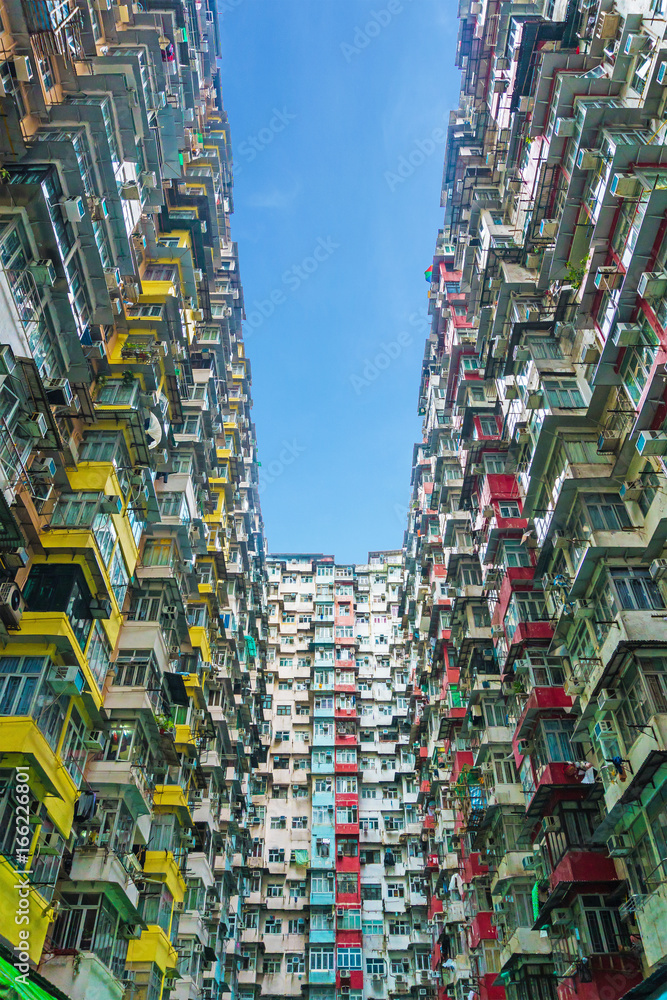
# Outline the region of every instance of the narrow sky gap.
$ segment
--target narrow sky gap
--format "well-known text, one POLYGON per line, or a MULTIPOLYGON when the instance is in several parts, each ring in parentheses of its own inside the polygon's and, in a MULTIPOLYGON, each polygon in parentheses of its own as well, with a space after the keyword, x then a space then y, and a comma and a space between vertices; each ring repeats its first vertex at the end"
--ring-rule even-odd
POLYGON ((456 6, 424 0, 383 5, 351 0, 294 3, 289 0, 245 0, 222 4, 223 90, 232 130, 235 171, 235 208, 231 231, 238 242, 246 308, 245 334, 253 372, 254 417, 258 431, 262 504, 271 551, 332 551, 343 561, 363 561, 369 548, 399 547, 403 536, 413 442, 421 436, 415 394, 425 335, 427 299, 423 271, 431 259, 434 236, 443 215, 439 206, 444 142, 440 131, 458 97, 459 73, 454 67, 456 6))

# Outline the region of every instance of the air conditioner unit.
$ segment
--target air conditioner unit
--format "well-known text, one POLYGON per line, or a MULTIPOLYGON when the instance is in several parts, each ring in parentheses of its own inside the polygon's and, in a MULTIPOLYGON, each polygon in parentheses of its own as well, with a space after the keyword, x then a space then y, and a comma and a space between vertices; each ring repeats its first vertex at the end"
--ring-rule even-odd
POLYGON ((0 585, 0 619, 7 629, 19 629, 21 618, 25 606, 21 591, 16 583, 10 582, 0 585))
POLYGON ((539 233, 540 237, 554 239, 558 232, 559 224, 558 220, 552 219, 542 219, 540 223, 539 233))
POLYGON ((164 619, 171 621, 175 621, 178 617, 178 606, 174 606, 168 605, 163 608, 162 615, 164 619))
POLYGON ((348 986, 341 986, 339 991, 342 996, 349 996, 350 994, 350 987, 348 986))
POLYGON ((635 55, 644 50, 647 45, 649 40, 646 34, 629 33, 626 38, 625 46, 623 51, 624 55, 635 55))
POLYGON ((194 277, 196 282, 200 283, 203 281, 204 273, 201 269, 195 268, 194 271, 194 277))
POLYGON ((640 327, 636 324, 624 323, 617 323, 612 339, 615 346, 634 346, 642 343, 642 332, 640 327))
POLYGON ((183 912, 185 908, 185 902, 183 901, 175 901, 174 904, 174 911, 177 912, 183 912))
POLYGON ((41 460, 33 462, 29 470, 30 474, 47 476, 52 479, 56 474, 57 469, 55 461, 51 458, 45 458, 41 460))
POLYGON ((561 831, 561 823, 559 818, 554 816, 545 816, 542 820, 542 830, 546 833, 555 833, 561 831))
POLYGON ((663 86, 667 85, 667 62, 664 61, 660 63, 656 76, 656 80, 659 85, 663 86))
POLYGON ((123 199, 141 201, 141 196, 139 186, 137 182, 126 182, 121 185, 120 195, 123 199))
POLYGON ((81 670, 76 666, 58 666, 54 668, 54 674, 48 678, 49 683, 53 691, 59 694, 66 694, 72 696, 81 694, 85 685, 85 678, 81 670))
POLYGON ((612 178, 610 188, 611 194, 618 197, 631 198, 639 196, 642 186, 640 180, 635 176, 630 174, 616 173, 612 178))
POLYGON ((667 576, 667 559, 661 558, 652 561, 649 567, 650 574, 653 580, 657 581, 661 580, 667 576))
POLYGON ((68 222, 75 223, 80 222, 85 216, 85 204, 82 197, 72 197, 64 200, 61 204, 62 210, 68 222))
POLYGON ((574 620, 593 619, 595 616, 595 607, 582 600, 574 601, 574 620))
POLYGON ((561 117, 556 119, 554 131, 555 136, 559 137, 569 137, 574 134, 576 122, 573 117, 561 117))
POLYGON ((503 625, 495 625, 491 627, 491 631, 492 637, 497 638, 503 638, 505 635, 505 631, 503 625))
POLYGON ((120 514, 122 511, 122 501, 120 496, 113 495, 109 495, 104 497, 100 505, 100 513, 109 513, 120 514))
POLYGON ((632 853, 634 849, 634 842, 632 837, 626 833, 615 835, 607 839, 607 849, 611 857, 624 857, 632 853))
POLYGON ((20 420, 20 425, 23 431, 31 437, 37 439, 45 438, 48 432, 48 426, 46 418, 44 414, 40 412, 34 412, 27 418, 20 420))
POLYGON ((524 756, 532 753, 533 747, 533 742, 527 739, 519 739, 517 743, 517 750, 519 754, 524 756))
POLYGON ((609 266, 602 266, 597 269, 594 279, 594 284, 597 289, 603 291, 607 291, 615 289, 621 285, 624 276, 614 264, 609 266))
POLYGON ((69 380, 64 378, 44 378, 43 383, 50 405, 72 406, 73 395, 69 380))
POLYGON ((611 711, 620 708, 622 701, 620 694, 603 688, 599 693, 597 699, 597 706, 599 711, 611 711))
POLYGON ((650 299, 662 297, 667 290, 667 272, 643 272, 640 277, 637 288, 638 295, 646 299, 650 299))
POLYGON ((35 280, 39 284, 50 287, 55 283, 56 277, 56 270, 53 261, 47 258, 32 261, 29 265, 29 269, 35 280))
POLYGON ((617 736, 616 728, 613 722, 609 719, 602 719, 595 723, 593 731, 594 738, 598 741, 602 740, 607 742, 611 740, 616 740, 617 736))
POLYGON ((638 436, 636 446, 637 450, 640 455, 655 455, 662 456, 667 455, 667 432, 659 431, 643 430, 638 436))
POLYGON ((96 731, 92 731, 84 738, 83 743, 85 749, 92 752, 102 752, 107 742, 107 732, 100 730, 96 731))
POLYGON ((555 908, 551 913, 551 920, 552 926, 563 926, 568 924, 571 922, 572 916, 570 909, 560 908, 555 908))
POLYGON ((600 151, 596 150, 582 148, 578 151, 576 164, 579 169, 587 170, 596 169, 600 162, 600 151))
POLYGON ((157 187, 157 177, 155 171, 145 170, 140 173, 140 181, 144 187, 153 189, 157 187))
POLYGON ((564 688, 565 694, 571 697, 576 697, 582 694, 585 688, 585 684, 571 677, 565 680, 564 688))

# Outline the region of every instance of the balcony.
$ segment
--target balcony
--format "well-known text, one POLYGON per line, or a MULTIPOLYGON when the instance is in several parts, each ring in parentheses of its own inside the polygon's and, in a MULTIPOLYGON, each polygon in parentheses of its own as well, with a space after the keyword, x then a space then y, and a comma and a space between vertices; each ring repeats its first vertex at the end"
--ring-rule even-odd
POLYGON ((539 931, 534 931, 527 927, 517 927, 500 953, 500 960, 501 972, 518 963, 523 956, 540 956, 545 958, 551 954, 551 943, 548 937, 544 937, 539 931))
POLYGON ((136 922, 140 919, 137 910, 139 893, 132 876, 137 877, 136 870, 117 854, 106 847, 85 846, 78 848, 74 851, 69 879, 75 883, 80 883, 77 887, 79 891, 86 892, 85 883, 101 883, 105 894, 128 922, 136 922))
POLYGON ((123 795, 134 815, 139 816, 151 812, 153 801, 153 789, 152 782, 146 774, 145 770, 127 761, 93 761, 89 762, 86 768, 86 780, 97 789, 109 793, 116 792, 123 795))
POLYGON ((66 955, 52 955, 41 968, 42 975, 52 984, 71 1000, 90 1000, 94 997, 103 997, 107 1000, 121 1000, 126 989, 95 953, 87 951, 78 951, 74 954, 66 955))

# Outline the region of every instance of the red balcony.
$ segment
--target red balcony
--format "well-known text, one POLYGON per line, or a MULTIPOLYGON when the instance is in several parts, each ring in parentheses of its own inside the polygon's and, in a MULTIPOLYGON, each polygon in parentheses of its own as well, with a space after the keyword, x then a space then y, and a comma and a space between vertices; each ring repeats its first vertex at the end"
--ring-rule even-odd
POLYGON ((336 984, 339 989, 341 985, 348 986, 353 990, 357 990, 361 991, 363 988, 363 970, 339 970, 336 974, 336 984))
POLYGON ((470 949, 476 949, 482 940, 497 940, 498 933, 497 928, 493 923, 492 919, 493 915, 491 911, 479 911, 472 919, 469 930, 470 949))
POLYGON ((519 739, 524 738, 533 730, 540 715, 548 713, 548 718, 554 718, 564 716, 568 714, 573 704, 573 699, 566 694, 563 687, 536 687, 532 691, 524 707, 522 714, 516 727, 513 739, 516 754, 516 743, 519 739))
POLYGON ((557 988, 558 1000, 618 1000, 644 979, 638 960, 631 956, 616 954, 614 955, 594 955, 589 958, 588 969, 592 982, 583 982, 579 972, 561 981, 557 988))
POLYGON ((553 637, 553 629, 547 621, 528 622, 524 621, 518 623, 511 636, 508 635, 508 643, 511 645, 527 643, 531 643, 544 644, 553 637))
POLYGON ((435 815, 428 815, 423 818, 422 826, 424 830, 431 830, 435 829, 436 821, 435 815))
POLYGON ((346 773, 350 774, 357 773, 359 769, 359 763, 355 762, 346 763, 335 761, 335 774, 342 774, 346 773))
MULTIPOLYGON (((526 815, 530 817, 535 816, 548 815, 557 801, 564 799, 580 799, 585 797, 597 786, 593 783, 584 784, 568 762, 552 762, 542 769, 535 784, 535 789, 526 806, 526 815)), ((535 767, 533 763, 533 773, 535 776, 535 767)), ((515 749, 515 759, 517 754, 515 749)))
MULTIPOLYGON (((472 768, 474 764, 474 759, 472 751, 456 751, 454 755, 451 778, 451 784, 455 785, 460 775, 464 769, 472 768)), ((466 710, 464 706, 462 710, 464 714, 466 710)))
POLYGON ((494 984, 496 979, 496 973, 488 973, 479 978, 479 996, 480 1000, 505 1000, 506 995, 504 986, 494 984))
POLYGON ((550 875, 549 880, 552 892, 560 885, 571 883, 577 883, 577 891, 591 893, 596 892, 605 893, 611 891, 605 883, 619 881, 619 877, 613 859, 600 853, 573 849, 567 852, 550 875), (599 889, 591 888, 591 884, 602 884, 599 889))
POLYGON ((480 863, 480 853, 476 852, 464 859, 462 879, 467 884, 471 882, 473 878, 488 874, 489 869, 488 865, 480 863))
POLYGON ((443 901, 439 898, 433 894, 429 901, 428 908, 428 912, 427 910, 429 920, 433 919, 435 914, 443 912, 443 901))
POLYGON ((432 854, 427 856, 426 864, 425 867, 427 871, 431 872, 439 870, 439 858, 437 854, 432 854))

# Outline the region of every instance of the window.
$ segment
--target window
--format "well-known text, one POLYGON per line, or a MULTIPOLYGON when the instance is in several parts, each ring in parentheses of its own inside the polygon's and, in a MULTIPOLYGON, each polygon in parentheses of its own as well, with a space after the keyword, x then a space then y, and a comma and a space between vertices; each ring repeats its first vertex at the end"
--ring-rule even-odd
POLYGON ((518 502, 514 501, 501 501, 498 506, 499 512, 499 516, 503 518, 516 518, 521 517, 521 510, 518 502))
POLYGON ((392 959, 390 967, 391 975, 394 976, 402 976, 410 973, 410 962, 406 959, 392 959))
POLYGON ((328 793, 332 792, 332 778, 328 777, 318 777, 315 779, 314 790, 317 793, 328 793))
POLYGON ((375 978, 380 978, 385 976, 386 972, 386 967, 385 962, 383 959, 376 957, 366 957, 366 970, 367 974, 375 978))
POLYGON ((332 874, 313 874, 311 877, 311 894, 334 894, 334 879, 332 874))
POLYGON ((380 935, 384 935, 384 923, 382 919, 364 919, 362 925, 362 930, 363 934, 380 935))
POLYGON ((614 531, 632 527, 632 523, 623 502, 616 494, 587 494, 582 497, 593 529, 601 531, 614 531))
POLYGON ((362 952, 360 948, 350 947, 339 947, 337 953, 337 965, 338 969, 362 970, 362 952))
POLYGON ((289 888, 289 898, 294 899, 305 898, 306 894, 306 881, 300 881, 298 882, 291 882, 289 888))
POLYGON ((297 817, 292 817, 292 829, 308 829, 308 818, 305 816, 301 816, 297 817))
POLYGON ((306 928, 305 925, 306 923, 304 918, 295 918, 289 920, 288 925, 288 933, 294 933, 303 934, 306 928))
POLYGON ((361 911, 358 909, 344 909, 342 914, 339 915, 337 919, 337 930, 354 930, 361 929, 361 911))
POLYGON ((357 824, 357 807, 352 805, 348 806, 339 806, 336 810, 336 823, 344 825, 357 824))
POLYGON ((285 853, 284 849, 271 848, 273 849, 269 849, 268 855, 268 859, 269 863, 283 863, 285 860, 285 853))
POLYGON ((286 970, 288 974, 301 974, 305 973, 305 956, 297 953, 286 953, 286 970))
POLYGON ((342 872, 337 874, 336 879, 337 894, 356 895, 358 890, 358 881, 357 874, 353 872, 342 872))
POLYGON ((558 380, 544 380, 544 388, 548 404, 552 408, 580 408, 585 405, 583 396, 575 379, 560 379, 558 380))
POLYGON ((272 915, 267 917, 264 930, 266 935, 273 934, 282 934, 282 919, 276 917, 272 915))
POLYGON ((357 793, 357 781, 356 776, 347 777, 341 776, 336 777, 336 792, 339 794, 353 794, 357 793))
POLYGON ((485 437, 494 437, 498 435, 498 429, 497 422, 495 417, 479 417, 480 436, 485 437))
POLYGON ((336 763, 346 763, 352 764, 357 762, 357 753, 356 749, 338 748, 336 751, 336 763))
POLYGON ((263 972, 268 975, 280 974, 281 970, 282 956, 275 956, 265 956, 263 960, 263 972))
POLYGON ((657 610, 665 607, 659 588, 650 575, 649 571, 627 567, 622 569, 612 569, 610 574, 620 603, 621 608, 628 610, 657 610))
POLYGON ((286 829, 286 817, 282 816, 274 817, 276 816, 270 818, 270 829, 286 829))
POLYGON ((388 899, 399 898, 404 898, 405 894, 405 887, 403 883, 392 883, 388 882, 386 885, 388 899))
POLYGON ((382 899, 381 885, 378 883, 361 883, 361 899, 367 901, 378 901, 382 899))
POLYGON ((389 918, 389 934, 396 935, 410 934, 410 928, 409 921, 404 918, 389 918))
POLYGON ((311 971, 334 971, 334 951, 333 947, 315 947, 311 946, 309 954, 311 971))
POLYGON ((377 787, 372 785, 362 785, 361 791, 361 795, 362 799, 373 799, 377 798, 377 787))
POLYGON ((291 715, 291 705, 285 704, 278 704, 276 714, 279 716, 287 716, 291 715))
POLYGON ((279 898, 283 896, 283 883, 268 883, 266 893, 267 897, 272 898, 279 898))

